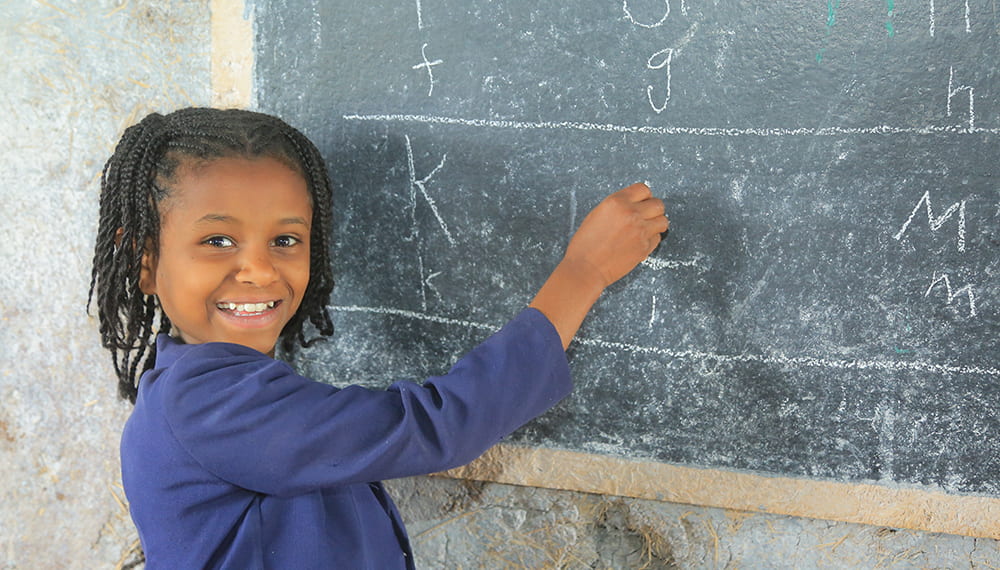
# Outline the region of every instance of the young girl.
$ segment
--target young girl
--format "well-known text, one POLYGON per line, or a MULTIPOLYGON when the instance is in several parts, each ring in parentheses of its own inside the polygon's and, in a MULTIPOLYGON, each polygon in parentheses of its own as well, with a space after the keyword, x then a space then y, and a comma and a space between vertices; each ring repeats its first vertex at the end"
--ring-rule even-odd
POLYGON ((121 395, 135 404, 121 440, 122 478, 149 569, 175 568, 413 568, 412 554, 400 516, 378 480, 435 472, 465 464, 570 393, 571 383, 564 350, 603 289, 627 273, 653 250, 668 227, 663 204, 639 183, 609 196, 585 218, 562 259, 528 308, 457 363, 448 374, 419 383, 399 382, 384 390, 332 386, 306 379, 272 356, 279 340, 287 351, 333 332, 326 307, 333 283, 330 264, 331 187, 318 150, 300 133, 275 117, 239 110, 185 109, 166 115, 152 114, 125 132, 103 172, 99 225, 89 303, 96 294, 103 345, 111 350, 121 395))

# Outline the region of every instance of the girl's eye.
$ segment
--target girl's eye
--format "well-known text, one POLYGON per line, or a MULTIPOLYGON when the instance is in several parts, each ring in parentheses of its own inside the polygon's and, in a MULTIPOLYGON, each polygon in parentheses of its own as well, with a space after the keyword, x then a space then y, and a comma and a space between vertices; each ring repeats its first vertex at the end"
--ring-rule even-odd
POLYGON ((203 243, 210 246, 218 248, 224 248, 231 247, 235 245, 233 241, 229 238, 224 236, 213 236, 206 239, 203 243))
POLYGON ((274 245, 278 247, 284 248, 291 247, 300 243, 302 241, 293 236, 285 235, 277 237, 274 241, 274 245))

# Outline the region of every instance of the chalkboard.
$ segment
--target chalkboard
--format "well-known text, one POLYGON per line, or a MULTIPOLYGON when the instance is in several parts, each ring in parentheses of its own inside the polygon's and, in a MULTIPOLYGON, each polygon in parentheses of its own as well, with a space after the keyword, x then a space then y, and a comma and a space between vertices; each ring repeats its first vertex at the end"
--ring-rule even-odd
POLYGON ((254 1, 255 87, 258 106, 300 127, 325 153, 336 185, 335 338, 297 357, 306 373, 328 382, 383 386, 396 379, 437 374, 525 305, 558 260, 576 224, 603 196, 633 181, 645 181, 668 203, 672 232, 650 259, 601 298, 570 352, 577 389, 566 401, 510 438, 520 444, 690 465, 837 480, 928 486, 958 493, 1000 495, 1000 178, 1000 72, 995 64, 1000 23, 991 2, 709 2, 696 0, 581 2, 453 0, 360 3, 260 0, 254 1))

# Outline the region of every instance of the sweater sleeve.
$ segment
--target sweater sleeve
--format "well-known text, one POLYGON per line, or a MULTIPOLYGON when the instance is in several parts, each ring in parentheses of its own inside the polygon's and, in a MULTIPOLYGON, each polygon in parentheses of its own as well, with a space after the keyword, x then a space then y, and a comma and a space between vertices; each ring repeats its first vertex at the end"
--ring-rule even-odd
POLYGON ((263 493, 286 496, 340 484, 371 481, 428 473, 463 465, 567 395, 572 387, 567 362, 556 330, 538 310, 527 309, 460 360, 446 375, 430 378, 422 384, 399 382, 382 391, 353 386, 341 389, 296 375, 288 365, 237 345, 214 343, 195 346, 159 378, 167 423, 179 443, 201 466, 216 476, 238 486, 263 493))

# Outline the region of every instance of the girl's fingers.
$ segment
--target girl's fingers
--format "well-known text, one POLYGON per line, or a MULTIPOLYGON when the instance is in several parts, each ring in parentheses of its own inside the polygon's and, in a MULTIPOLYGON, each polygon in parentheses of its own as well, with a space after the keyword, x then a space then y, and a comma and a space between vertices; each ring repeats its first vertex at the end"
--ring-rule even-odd
POLYGON ((651 219, 664 216, 665 212, 665 207, 664 202, 660 199, 651 197, 637 203, 636 206, 638 210, 644 219, 651 219))
POLYGON ((630 201, 644 219, 649 219, 664 215, 665 209, 664 201, 653 196, 651 191, 648 185, 644 183, 636 183, 620 190, 617 194, 624 196, 629 203, 630 201))
POLYGON ((628 197, 630 201, 637 202, 652 196, 650 188, 645 183, 635 183, 619 191, 621 193, 628 197))
POLYGON ((650 220, 654 225, 658 233, 666 232, 669 228, 670 224, 670 219, 664 214, 662 214, 650 220))

